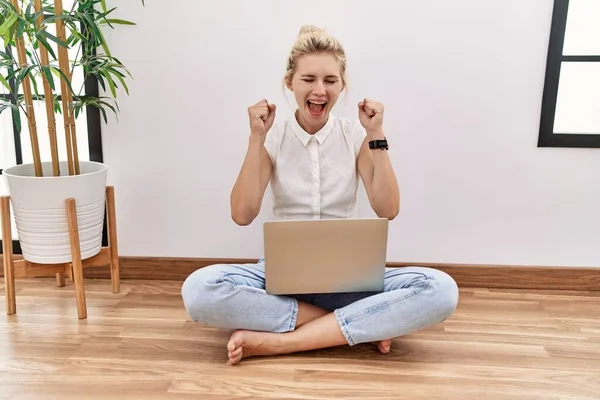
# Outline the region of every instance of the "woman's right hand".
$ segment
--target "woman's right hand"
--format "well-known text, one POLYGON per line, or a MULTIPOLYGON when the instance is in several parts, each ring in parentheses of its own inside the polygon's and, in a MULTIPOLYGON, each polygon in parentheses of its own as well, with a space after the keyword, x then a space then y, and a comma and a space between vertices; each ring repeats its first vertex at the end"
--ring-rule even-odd
POLYGON ((264 136, 269 131, 273 124, 275 118, 276 104, 269 104, 265 98, 259 102, 249 107, 248 110, 251 133, 252 134, 264 136))

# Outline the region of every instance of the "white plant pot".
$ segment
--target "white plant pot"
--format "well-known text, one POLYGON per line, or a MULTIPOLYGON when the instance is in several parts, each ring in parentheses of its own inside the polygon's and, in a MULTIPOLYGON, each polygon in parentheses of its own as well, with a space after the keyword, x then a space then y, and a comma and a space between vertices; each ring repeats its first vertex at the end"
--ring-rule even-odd
POLYGON ((80 174, 69 176, 67 162, 60 162, 61 176, 52 176, 52 162, 42 162, 44 177, 35 177, 34 164, 22 164, 3 170, 2 174, 6 177, 20 244, 24 259, 34 263, 45 264, 64 263, 72 261, 66 209, 66 199, 71 198, 75 199, 77 214, 81 255, 82 260, 92 257, 101 252, 103 225, 105 214, 105 201, 107 178, 107 168, 103 163, 80 161, 80 174))

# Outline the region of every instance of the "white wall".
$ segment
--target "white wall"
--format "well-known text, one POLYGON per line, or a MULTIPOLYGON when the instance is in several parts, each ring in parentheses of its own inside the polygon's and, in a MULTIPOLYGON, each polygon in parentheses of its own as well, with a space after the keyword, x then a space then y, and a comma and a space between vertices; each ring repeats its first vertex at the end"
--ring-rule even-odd
MULTIPOLYGON (((229 193, 245 155, 248 132, 246 107, 265 97, 278 105, 278 121, 291 115, 293 96, 284 97, 281 85, 285 59, 301 25, 309 23, 324 26, 344 43, 349 57, 350 93, 337 105, 336 114, 355 117, 357 101, 368 96, 386 104, 385 129, 391 145, 390 154, 401 185, 402 214, 391 223, 389 261, 585 266, 600 266, 600 150, 537 148, 538 124, 553 0, 499 0, 495 1, 463 0, 374 0, 368 7, 364 1, 339 0, 315 3, 268 0, 216 2, 184 0, 176 8, 149 1, 144 9, 138 1, 119 2, 116 16, 137 21, 138 27, 121 27, 107 34, 114 53, 132 70, 131 97, 120 97, 121 119, 103 128, 104 154, 116 192, 121 255, 138 256, 211 257, 258 257, 262 255, 261 222, 271 217, 269 196, 259 218, 249 227, 237 227, 229 217, 229 193)), ((362 216, 373 215, 362 192, 362 216)))

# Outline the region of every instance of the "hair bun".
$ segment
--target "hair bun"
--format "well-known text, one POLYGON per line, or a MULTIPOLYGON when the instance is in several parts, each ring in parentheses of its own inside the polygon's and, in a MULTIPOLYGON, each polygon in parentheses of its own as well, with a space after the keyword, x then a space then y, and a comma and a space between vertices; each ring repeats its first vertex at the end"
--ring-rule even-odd
POLYGON ((298 37, 299 36, 301 36, 305 34, 314 33, 319 33, 324 32, 324 30, 316 26, 312 25, 305 25, 301 27, 298 37))

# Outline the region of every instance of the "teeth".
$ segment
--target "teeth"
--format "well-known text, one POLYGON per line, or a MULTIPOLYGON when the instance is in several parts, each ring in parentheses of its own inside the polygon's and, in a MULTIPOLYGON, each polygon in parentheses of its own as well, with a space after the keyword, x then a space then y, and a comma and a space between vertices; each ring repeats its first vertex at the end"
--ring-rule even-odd
POLYGON ((321 102, 309 101, 309 102, 314 104, 321 105, 325 104, 327 102, 321 102))

